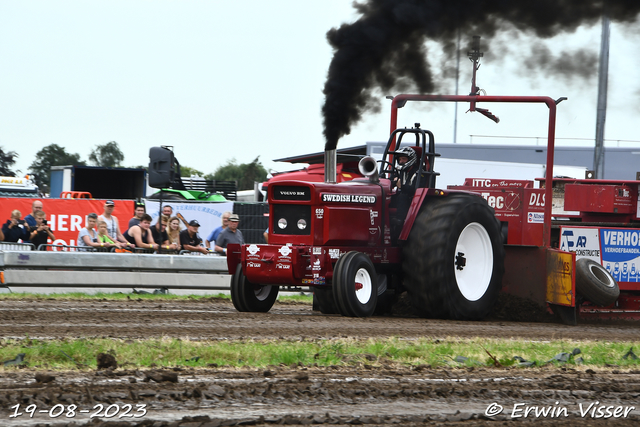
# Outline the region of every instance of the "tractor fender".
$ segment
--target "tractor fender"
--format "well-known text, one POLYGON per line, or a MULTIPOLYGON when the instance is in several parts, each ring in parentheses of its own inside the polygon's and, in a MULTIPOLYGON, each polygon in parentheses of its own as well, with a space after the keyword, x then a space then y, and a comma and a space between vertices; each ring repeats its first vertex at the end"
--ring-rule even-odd
POLYGON ((406 241, 408 238, 416 218, 422 207, 426 202, 427 197, 445 197, 452 194, 470 194, 480 197, 477 193, 460 190, 442 190, 430 188, 417 188, 413 197, 399 239, 401 241, 406 241))
POLYGON ((227 247, 227 263, 229 274, 233 275, 236 271, 237 265, 241 264, 241 251, 242 245, 235 243, 231 244, 231 242, 227 247))

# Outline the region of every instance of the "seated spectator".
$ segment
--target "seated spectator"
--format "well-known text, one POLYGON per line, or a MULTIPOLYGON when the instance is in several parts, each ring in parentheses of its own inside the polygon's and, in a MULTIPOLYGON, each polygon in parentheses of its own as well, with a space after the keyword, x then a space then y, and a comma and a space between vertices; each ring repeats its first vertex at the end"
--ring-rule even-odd
POLYGON ((134 211, 134 215, 135 216, 130 219, 128 224, 128 228, 131 228, 132 226, 140 224, 142 216, 146 213, 146 208, 144 203, 140 202, 136 202, 135 205, 134 211))
POLYGON ((90 213, 87 217, 87 223, 86 227, 81 229, 78 236, 77 242, 77 246, 82 247, 78 250, 85 251, 87 250, 83 247, 104 247, 104 243, 100 243, 98 240, 98 234, 96 230, 97 221, 98 215, 95 213, 90 213))
POLYGON ((200 225, 197 220, 193 220, 188 223, 187 229, 180 232, 180 243, 183 249, 189 251, 194 252, 198 252, 206 254, 208 253, 208 250, 200 245, 202 241, 197 234, 200 225))
MULTIPOLYGON (((160 216, 164 215, 168 217, 166 218, 171 218, 171 217, 173 214, 173 209, 171 205, 163 205, 162 207, 161 214, 160 216)), ((155 224, 157 224, 158 221, 155 222, 157 223, 152 224, 152 228, 155 224)))
POLYGON ((215 242, 218 238, 220 234, 223 230, 227 228, 229 220, 229 218, 232 213, 227 211, 223 213, 221 219, 222 225, 212 231, 208 238, 205 241, 205 248, 212 248, 212 243, 215 247, 215 242))
MULTIPOLYGON (((104 205, 103 214, 98 217, 98 221, 104 221, 107 226, 107 234, 110 239, 121 244, 121 247, 135 247, 131 244, 124 238, 119 226, 119 221, 117 217, 112 214, 114 210, 115 206, 114 202, 111 200, 107 200, 104 205)), ((98 225, 98 231, 100 231, 100 227, 98 225)))
POLYGON ((176 217, 171 217, 169 220, 169 226, 167 232, 169 238, 170 244, 176 244, 178 251, 180 248, 180 237, 181 227, 180 223, 181 223, 180 219, 176 217))
POLYGON ((227 251, 226 248, 229 243, 233 243, 244 244, 243 236, 241 231, 237 228, 239 223, 239 216, 235 214, 230 215, 228 227, 222 232, 216 241, 215 249, 218 253, 226 255, 227 251))
MULTIPOLYGON (((30 242, 34 245, 37 250, 40 245, 48 244, 48 239, 55 240, 55 236, 51 231, 48 225, 46 218, 46 214, 42 210, 38 210, 33 213, 33 215, 36 221, 36 226, 30 228, 29 234, 29 238, 30 242)), ((46 250, 46 248, 42 248, 42 250, 46 250)))
POLYGON ((2 227, 2 231, 4 235, 4 241, 11 242, 17 242, 22 239, 23 241, 28 239, 29 236, 28 231, 28 227, 23 219, 21 219, 22 215, 19 210, 13 210, 11 213, 11 217, 2 227))
POLYGON ((134 243, 137 248, 150 249, 154 250, 158 249, 158 245, 155 242, 149 229, 151 224, 152 219, 151 216, 145 213, 140 217, 140 223, 129 228, 124 234, 125 239, 130 243, 134 243))
POLYGON ((173 251, 177 250, 177 245, 170 243, 168 234, 166 231, 167 226, 169 217, 165 215, 161 215, 160 219, 156 223, 155 225, 150 228, 151 233, 154 240, 160 247, 161 249, 166 250, 173 251))
POLYGON ((104 244, 104 247, 112 248, 111 247, 121 248, 126 245, 124 245, 117 241, 115 241, 109 236, 108 231, 108 225, 106 221, 100 220, 98 222, 98 242, 104 244))

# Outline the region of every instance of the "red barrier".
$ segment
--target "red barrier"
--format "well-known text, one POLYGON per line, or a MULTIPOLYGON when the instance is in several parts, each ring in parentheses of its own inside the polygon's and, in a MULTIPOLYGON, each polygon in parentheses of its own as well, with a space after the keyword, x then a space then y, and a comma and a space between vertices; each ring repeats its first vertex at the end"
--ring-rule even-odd
MULTIPOLYGON (((4 224, 10 217, 11 213, 14 209, 20 210, 23 219, 31 213, 32 203, 36 200, 42 201, 47 220, 56 240, 48 243, 64 245, 76 245, 78 233, 86 224, 86 216, 93 212, 101 216, 104 210, 105 199, 44 199, 22 198, 0 198, 0 223, 4 224)), ((121 232, 126 231, 128 222, 133 216, 134 200, 114 200, 115 206, 113 214, 119 221, 121 232)))

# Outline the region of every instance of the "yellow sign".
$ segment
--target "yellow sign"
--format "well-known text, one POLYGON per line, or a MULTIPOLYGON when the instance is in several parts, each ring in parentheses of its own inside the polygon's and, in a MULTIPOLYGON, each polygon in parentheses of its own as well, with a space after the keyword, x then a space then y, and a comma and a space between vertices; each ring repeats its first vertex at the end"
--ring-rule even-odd
POLYGON ((24 178, 10 177, 0 177, 0 184, 20 185, 24 185, 25 184, 25 180, 24 178))
POLYGON ((575 260, 575 254, 570 252, 566 252, 554 250, 549 250, 547 253, 547 301, 551 303, 562 305, 571 306, 575 306, 575 278, 574 274, 575 260))

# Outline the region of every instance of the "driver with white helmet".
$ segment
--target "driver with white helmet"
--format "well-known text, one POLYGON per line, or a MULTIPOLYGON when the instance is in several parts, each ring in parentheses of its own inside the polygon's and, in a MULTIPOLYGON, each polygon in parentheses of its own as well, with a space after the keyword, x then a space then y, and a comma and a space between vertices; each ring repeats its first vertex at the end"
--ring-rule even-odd
POLYGON ((395 185, 400 189, 404 186, 405 188, 412 187, 417 175, 417 165, 418 161, 416 151, 411 147, 405 147, 394 153, 396 166, 397 176, 394 180, 395 185))

